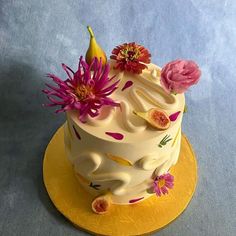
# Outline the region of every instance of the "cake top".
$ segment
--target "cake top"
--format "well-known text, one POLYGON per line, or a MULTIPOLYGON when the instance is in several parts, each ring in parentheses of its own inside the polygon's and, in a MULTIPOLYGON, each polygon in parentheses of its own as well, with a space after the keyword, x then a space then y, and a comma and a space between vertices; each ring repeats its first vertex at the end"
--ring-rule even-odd
MULTIPOLYGON (((69 111, 69 115, 77 125, 89 133, 103 139, 110 141, 118 140, 120 142, 134 142, 154 138, 164 130, 172 128, 178 121, 177 116, 179 117, 183 114, 184 106, 184 94, 177 94, 175 95, 166 93, 160 85, 160 68, 153 64, 149 64, 147 68, 143 70, 141 74, 135 74, 124 71, 117 72, 114 68, 114 62, 110 61, 110 68, 109 77, 112 78, 115 74, 115 81, 119 81, 117 88, 110 96, 110 97, 114 102, 119 104, 119 107, 113 106, 103 106, 99 111, 99 115, 95 117, 88 116, 85 122, 81 122, 78 118, 77 111, 69 111), (146 121, 152 117, 145 119, 146 112, 155 109, 159 112, 163 112, 164 118, 161 124, 157 123, 163 127, 156 127, 146 121)), ((155 115, 153 114, 153 118, 155 122, 155 115)), ((159 115, 161 120, 161 114, 156 114, 159 115)))
POLYGON ((124 142, 131 142, 155 137, 157 133, 167 129, 171 129, 176 119, 184 110, 184 93, 191 85, 196 84, 199 80, 201 72, 195 62, 187 60, 177 60, 167 63, 162 69, 151 63, 151 55, 146 48, 136 43, 125 43, 114 48, 108 62, 106 55, 100 46, 96 42, 92 29, 88 27, 90 35, 90 44, 84 61, 82 56, 80 57, 78 69, 74 71, 63 63, 62 66, 68 77, 65 81, 52 74, 47 74, 58 87, 46 84, 48 88, 43 91, 47 96, 51 103, 45 106, 59 106, 60 108, 55 112, 69 112, 75 121, 81 128, 94 135, 108 140, 112 139, 124 142))

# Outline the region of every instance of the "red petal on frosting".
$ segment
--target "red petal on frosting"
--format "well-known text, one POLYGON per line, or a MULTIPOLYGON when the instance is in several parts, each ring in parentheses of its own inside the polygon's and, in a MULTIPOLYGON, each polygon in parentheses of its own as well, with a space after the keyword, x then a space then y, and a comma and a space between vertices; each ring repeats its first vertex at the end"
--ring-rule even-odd
POLYGON ((133 84, 133 82, 131 81, 127 81, 122 89, 122 91, 123 91, 128 88, 132 86, 133 84))
POLYGON ((171 121, 175 121, 178 117, 181 112, 182 111, 177 111, 179 112, 174 113, 169 116, 169 118, 171 121))
POLYGON ((124 138, 124 135, 120 133, 109 132, 105 132, 105 134, 106 134, 114 138, 114 139, 121 140, 124 138))
POLYGON ((145 197, 142 197, 140 198, 129 200, 129 203, 134 203, 143 199, 145 197))
POLYGON ((73 125, 73 129, 75 133, 77 138, 80 140, 81 140, 81 138, 78 132, 74 126, 73 125))

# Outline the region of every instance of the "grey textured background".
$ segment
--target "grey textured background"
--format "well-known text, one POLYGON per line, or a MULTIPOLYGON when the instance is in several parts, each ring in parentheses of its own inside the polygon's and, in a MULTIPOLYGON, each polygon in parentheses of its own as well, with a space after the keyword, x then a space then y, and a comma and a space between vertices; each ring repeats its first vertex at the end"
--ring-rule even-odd
POLYGON ((199 178, 197 191, 187 210, 173 223, 157 234, 164 236, 236 236, 236 187, 235 161, 236 155, 236 75, 236 0, 184 0, 130 1, 122 0, 110 1, 106 0, 88 1, 66 0, 0 0, 0 162, 0 236, 17 235, 27 236, 36 235, 88 235, 76 229, 55 209, 47 195, 42 182, 42 163, 44 151, 52 135, 65 119, 64 115, 55 115, 52 110, 42 108, 41 104, 46 101, 41 92, 46 80, 44 76, 47 71, 66 77, 60 66, 61 61, 75 68, 80 55, 85 53, 89 40, 86 25, 90 24, 93 28, 98 40, 109 55, 114 46, 124 42, 135 41, 150 49, 153 62, 162 66, 168 61, 178 58, 194 59, 202 68, 202 77, 200 83, 185 95, 189 109, 183 120, 183 129, 189 138, 198 156, 199 178))

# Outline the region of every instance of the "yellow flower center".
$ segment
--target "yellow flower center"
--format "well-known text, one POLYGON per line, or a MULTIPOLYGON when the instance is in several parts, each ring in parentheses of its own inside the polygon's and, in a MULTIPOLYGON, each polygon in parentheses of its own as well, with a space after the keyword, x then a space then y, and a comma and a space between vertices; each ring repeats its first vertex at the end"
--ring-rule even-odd
POLYGON ((165 186, 165 179, 161 179, 158 181, 158 185, 161 189, 161 187, 165 186))
POLYGON ((139 49, 135 47, 129 46, 128 46, 122 50, 121 51, 120 53, 122 54, 120 55, 122 59, 125 59, 127 61, 133 61, 139 58, 139 57, 141 53, 139 49))
POLYGON ((79 99, 79 100, 83 100, 87 98, 87 97, 93 93, 93 91, 91 87, 83 85, 79 86, 75 89, 76 94, 79 99))

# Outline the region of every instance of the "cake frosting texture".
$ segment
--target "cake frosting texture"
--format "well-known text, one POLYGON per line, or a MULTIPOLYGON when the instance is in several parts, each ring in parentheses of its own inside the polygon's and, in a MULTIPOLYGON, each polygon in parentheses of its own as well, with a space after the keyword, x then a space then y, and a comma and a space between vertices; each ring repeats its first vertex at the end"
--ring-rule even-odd
POLYGON ((149 64, 147 69, 143 70, 141 74, 135 74, 117 70, 113 70, 113 63, 111 60, 109 77, 116 75, 115 79, 119 81, 118 88, 110 97, 115 101, 119 101, 121 107, 102 106, 100 115, 94 118, 88 117, 87 122, 83 123, 78 119, 78 113, 75 111, 67 111, 67 121, 64 126, 66 153, 74 168, 75 174, 78 180, 79 184, 83 185, 85 189, 95 196, 109 192, 113 203, 118 204, 131 204, 142 200, 152 195, 153 179, 157 176, 167 173, 171 167, 177 162, 180 150, 181 130, 181 125, 185 101, 184 94, 169 94, 164 91, 160 84, 160 68, 153 64, 149 64), (165 130, 158 130, 149 125, 145 120, 135 115, 133 111, 145 112, 153 108, 157 108, 164 112, 170 117, 171 123, 169 128, 165 130))

